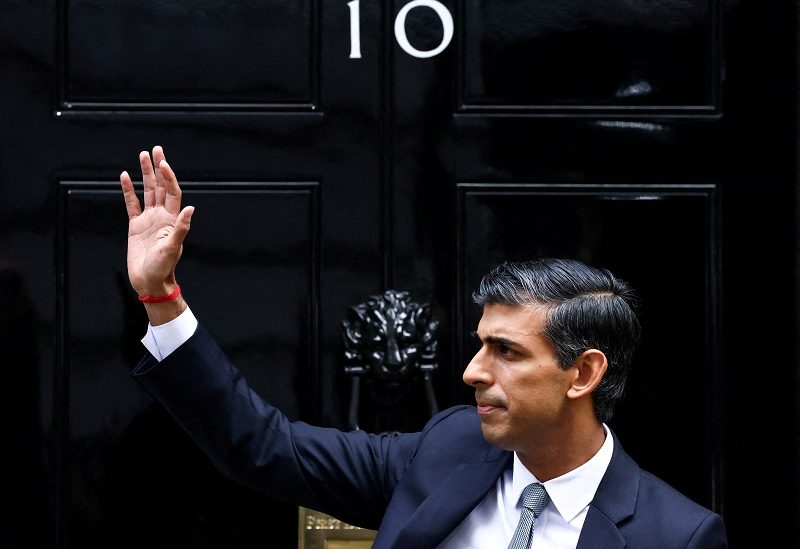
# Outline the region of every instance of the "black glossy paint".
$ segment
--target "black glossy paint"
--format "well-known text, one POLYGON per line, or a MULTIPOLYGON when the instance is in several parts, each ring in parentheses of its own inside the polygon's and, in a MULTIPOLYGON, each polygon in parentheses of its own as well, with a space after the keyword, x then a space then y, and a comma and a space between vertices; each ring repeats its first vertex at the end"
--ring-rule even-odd
MULTIPOLYGON (((464 335, 478 320, 468 294, 483 271, 500 259, 563 254, 601 263, 630 281, 641 293, 644 337, 626 398, 612 423, 629 451, 645 466, 725 516, 732 547, 745 547, 755 532, 770 547, 798 544, 796 269, 796 22, 794 3, 711 0, 619 3, 443 0, 455 19, 455 39, 440 56, 419 60, 402 51, 393 37, 394 17, 406 2, 361 3, 361 59, 349 59, 350 18, 346 2, 135 2, 47 0, 0 3, 0 342, 4 355, 1 469, 5 480, 0 542, 3 547, 294 547, 297 509, 229 483, 126 374, 139 358, 146 321, 124 273, 125 215, 116 180, 120 170, 136 171, 136 152, 162 144, 197 211, 178 275, 192 308, 263 394, 296 418, 341 428, 346 424, 349 381, 343 373, 340 325, 348 307, 388 288, 407 290, 439 320, 440 360, 434 383, 439 406, 472 401, 459 376, 471 351, 464 335), (750 498, 754 481, 763 500, 788 502, 772 508, 769 528, 753 519, 750 498)), ((443 37, 439 19, 426 7, 409 11, 405 30, 414 48, 433 49, 443 37)))
POLYGON ((282 106, 308 106, 317 101, 316 36, 320 27, 311 1, 273 3, 223 1, 181 2, 138 1, 124 4, 85 0, 63 2, 64 17, 61 22, 63 37, 63 101, 74 107, 169 108, 215 104, 229 108, 248 106, 261 109, 282 106))
POLYGON ((461 108, 470 111, 535 111, 561 107, 578 109, 655 107, 662 113, 666 107, 695 109, 713 105, 719 66, 718 33, 715 26, 719 16, 719 3, 713 0, 690 2, 624 2, 599 5, 587 2, 464 2, 462 14, 462 55, 459 63, 461 108))

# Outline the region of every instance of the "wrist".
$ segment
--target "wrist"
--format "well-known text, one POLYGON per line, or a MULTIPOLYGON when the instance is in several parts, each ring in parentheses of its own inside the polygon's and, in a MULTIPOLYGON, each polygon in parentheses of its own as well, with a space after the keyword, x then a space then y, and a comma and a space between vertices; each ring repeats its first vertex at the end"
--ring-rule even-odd
POLYGON ((171 279, 163 280, 158 282, 136 285, 134 285, 134 288, 139 297, 140 301, 146 301, 145 298, 167 296, 174 292, 178 286, 177 281, 173 278, 171 279))
POLYGON ((176 284, 173 290, 166 294, 154 295, 149 294, 143 295, 139 295, 138 300, 144 303, 163 303, 173 301, 177 299, 181 294, 181 290, 180 286, 176 284))
POLYGON ((157 303, 143 302, 147 313, 149 322, 152 326, 156 326, 164 324, 173 320, 179 316, 187 309, 188 305, 181 295, 175 299, 157 303))

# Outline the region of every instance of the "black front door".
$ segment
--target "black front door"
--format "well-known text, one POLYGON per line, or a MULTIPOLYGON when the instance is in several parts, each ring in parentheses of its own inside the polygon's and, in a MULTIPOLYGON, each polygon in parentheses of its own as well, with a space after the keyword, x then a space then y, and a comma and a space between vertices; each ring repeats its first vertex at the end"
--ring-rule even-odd
MULTIPOLYGON (((788 1, 590 2, 412 0, 391 2, 107 2, 97 0, 0 3, 2 129, 0 133, 0 335, 4 356, 3 468, 9 509, 0 532, 0 545, 14 547, 294 547, 297 539, 297 509, 233 484, 218 474, 193 444, 127 375, 142 354, 146 318, 126 280, 124 255, 126 219, 117 181, 120 170, 137 171, 136 153, 162 144, 185 189, 184 202, 197 208, 178 274, 189 305, 259 392, 295 419, 346 427, 349 381, 343 372, 341 325, 349 307, 389 288, 407 290, 439 319, 440 357, 434 385, 440 407, 473 401, 459 377, 472 352, 466 336, 480 317, 468 298, 482 273, 501 260, 568 255, 610 269, 639 290, 644 336, 626 396, 610 426, 641 465, 725 516, 732 546, 741 546, 755 533, 777 547, 797 542, 797 430, 795 246, 795 6, 788 1), (752 483, 766 501, 780 501, 767 528, 751 515, 752 483)), ((415 426, 425 415, 408 411, 415 426)))

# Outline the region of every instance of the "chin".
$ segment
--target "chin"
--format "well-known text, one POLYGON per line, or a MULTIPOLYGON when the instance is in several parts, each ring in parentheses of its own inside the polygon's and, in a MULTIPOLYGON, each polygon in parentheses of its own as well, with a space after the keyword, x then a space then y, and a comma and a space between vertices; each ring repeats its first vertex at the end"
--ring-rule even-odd
POLYGON ((502 432, 496 428, 488 426, 482 421, 481 426, 482 433, 484 438, 488 443, 505 450, 509 449, 506 438, 502 432))

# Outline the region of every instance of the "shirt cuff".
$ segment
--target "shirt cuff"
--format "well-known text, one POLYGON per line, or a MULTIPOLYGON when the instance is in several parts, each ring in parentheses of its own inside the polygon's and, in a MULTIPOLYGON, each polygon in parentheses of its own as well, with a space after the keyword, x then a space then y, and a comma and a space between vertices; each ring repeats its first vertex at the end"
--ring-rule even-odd
POLYGON ((141 341, 146 348, 159 363, 184 343, 193 335, 199 323, 191 311, 188 307, 178 317, 162 325, 156 326, 148 325, 147 333, 141 341))

